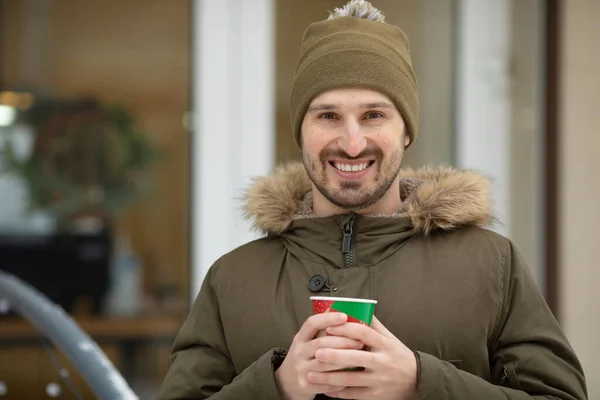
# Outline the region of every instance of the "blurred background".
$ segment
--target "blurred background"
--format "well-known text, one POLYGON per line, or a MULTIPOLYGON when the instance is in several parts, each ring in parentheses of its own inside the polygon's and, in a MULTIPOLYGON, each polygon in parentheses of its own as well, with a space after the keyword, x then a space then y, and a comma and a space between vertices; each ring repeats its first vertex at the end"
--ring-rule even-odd
MULTIPOLYGON (((327 18, 327 11, 345 4, 339 0, 125 0, 0 0, 0 269, 24 280, 61 307, 94 339, 140 398, 153 399, 167 370, 169 349, 209 266, 223 253, 257 236, 241 217, 240 198, 253 176, 268 174, 277 164, 300 158, 289 128, 288 99, 302 35, 308 23, 327 18)), ((406 155, 406 167, 442 163, 480 171, 494 179, 494 204, 500 222, 492 228, 512 239, 522 253, 547 300, 584 365, 591 398, 600 398, 600 347, 596 342, 600 335, 598 245, 600 189, 596 175, 600 158, 599 116, 596 97, 600 90, 600 27, 600 2, 593 0, 379 0, 372 3, 408 34, 419 85, 422 123, 419 136, 406 155)), ((91 389, 66 357, 54 348, 5 300, 0 299, 0 399, 93 398, 91 389)))

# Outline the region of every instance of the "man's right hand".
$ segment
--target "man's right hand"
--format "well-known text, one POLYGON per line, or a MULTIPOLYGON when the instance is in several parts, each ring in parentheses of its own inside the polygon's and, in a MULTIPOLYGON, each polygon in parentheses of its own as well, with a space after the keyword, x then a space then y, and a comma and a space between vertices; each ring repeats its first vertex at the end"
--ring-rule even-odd
POLYGON ((321 348, 350 349, 363 349, 363 344, 357 340, 334 336, 325 336, 314 339, 318 332, 327 328, 343 324, 347 321, 347 315, 338 312, 314 314, 307 319, 296 335, 286 356, 284 361, 275 373, 275 379, 280 392, 285 400, 312 400, 315 395, 322 393, 330 393, 344 389, 344 387, 312 384, 308 382, 307 377, 308 372, 313 371, 324 372, 338 370, 345 367, 339 365, 323 363, 315 359, 315 352, 321 348))

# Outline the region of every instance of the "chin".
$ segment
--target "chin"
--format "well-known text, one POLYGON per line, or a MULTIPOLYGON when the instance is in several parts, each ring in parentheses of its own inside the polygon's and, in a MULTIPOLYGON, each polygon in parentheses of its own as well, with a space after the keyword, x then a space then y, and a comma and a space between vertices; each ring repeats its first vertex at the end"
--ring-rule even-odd
POLYGON ((331 197, 335 200, 334 204, 335 204, 339 207, 350 210, 356 210, 364 208, 367 199, 361 198, 357 196, 339 196, 340 191, 336 191, 337 196, 335 195, 331 197))

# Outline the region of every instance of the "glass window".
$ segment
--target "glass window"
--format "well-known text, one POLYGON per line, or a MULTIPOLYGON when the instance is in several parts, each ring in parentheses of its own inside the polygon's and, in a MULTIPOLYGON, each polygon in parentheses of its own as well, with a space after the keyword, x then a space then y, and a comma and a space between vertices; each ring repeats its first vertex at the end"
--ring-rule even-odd
MULTIPOLYGON (((185 124, 190 104, 190 2, 137 0, 121 1, 22 1, 0 1, 0 160, 3 169, 0 178, 0 269, 20 278, 70 313, 87 334, 94 338, 140 398, 152 398, 166 373, 170 346, 189 309, 189 133, 185 124)), ((9 398, 42 398, 47 391, 59 390, 71 399, 77 391, 85 398, 94 397, 75 368, 6 301, 0 309, 0 391, 5 390, 9 398), (60 374, 61 367, 69 371, 68 378, 60 374)))

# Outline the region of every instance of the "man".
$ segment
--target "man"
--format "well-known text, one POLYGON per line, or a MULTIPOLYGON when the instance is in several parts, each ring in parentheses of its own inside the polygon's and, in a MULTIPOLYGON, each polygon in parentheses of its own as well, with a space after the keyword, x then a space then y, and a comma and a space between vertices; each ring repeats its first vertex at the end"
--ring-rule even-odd
POLYGON ((488 182, 476 173, 443 168, 414 171, 400 169, 403 153, 418 136, 417 84, 405 35, 399 28, 385 23, 382 13, 364 0, 353 0, 324 21, 312 24, 304 35, 290 102, 293 133, 302 151, 303 162, 280 167, 272 176, 259 179, 247 194, 247 213, 267 236, 224 255, 210 269, 189 315, 177 337, 172 350, 172 364, 160 392, 159 399, 306 399, 323 398, 403 400, 422 399, 462 400, 467 399, 585 399, 587 395, 581 365, 540 294, 527 267, 510 241, 481 227, 492 221, 488 182), (372 327, 348 322, 344 313, 327 313, 311 316, 311 294, 377 299, 372 327), (342 371, 351 365, 364 367, 361 371, 342 371), (324 329, 329 335, 316 335, 324 329))

